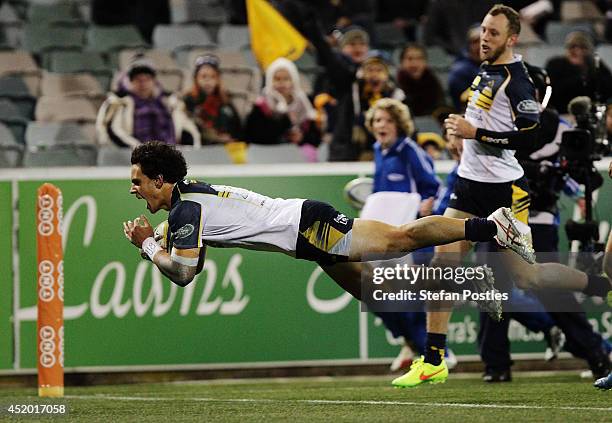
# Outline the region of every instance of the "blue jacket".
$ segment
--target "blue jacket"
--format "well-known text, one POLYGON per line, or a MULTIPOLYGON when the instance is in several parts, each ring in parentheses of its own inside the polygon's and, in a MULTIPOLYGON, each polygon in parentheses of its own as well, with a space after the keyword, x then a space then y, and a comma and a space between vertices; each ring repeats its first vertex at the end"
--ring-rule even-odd
POLYGON ((452 171, 447 175, 445 187, 441 189, 439 195, 434 203, 433 214, 438 215, 443 215, 447 207, 450 200, 450 197, 454 190, 454 187, 457 181, 458 175, 457 173, 459 165, 457 163, 452 171))
POLYGON ((398 138, 394 145, 387 150, 383 150, 378 142, 374 143, 375 163, 374 188, 373 192, 385 191, 406 192, 415 192, 420 194, 423 200, 436 195, 440 186, 440 182, 434 171, 432 159, 410 137, 398 138))

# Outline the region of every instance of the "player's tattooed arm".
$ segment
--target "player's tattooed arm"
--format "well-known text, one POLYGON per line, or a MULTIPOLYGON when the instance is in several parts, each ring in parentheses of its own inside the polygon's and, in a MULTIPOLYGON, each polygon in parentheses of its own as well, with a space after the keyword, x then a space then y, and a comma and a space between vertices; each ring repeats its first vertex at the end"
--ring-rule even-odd
POLYGON ((199 254, 199 247, 194 249, 182 250, 173 249, 172 255, 162 250, 153 257, 153 262, 163 274, 176 284, 183 287, 189 284, 195 278, 197 271, 197 266, 199 254))

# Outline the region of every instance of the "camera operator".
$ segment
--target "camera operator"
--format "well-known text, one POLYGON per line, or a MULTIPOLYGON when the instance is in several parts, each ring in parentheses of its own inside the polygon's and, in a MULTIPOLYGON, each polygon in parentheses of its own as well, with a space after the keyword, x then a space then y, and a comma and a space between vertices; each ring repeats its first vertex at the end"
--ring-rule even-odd
POLYGON ((578 96, 587 96, 594 99, 599 92, 603 101, 612 95, 612 74, 602 61, 595 60, 593 43, 589 34, 579 31, 575 31, 568 34, 565 41, 566 55, 554 57, 547 62, 546 69, 550 76, 553 87, 557 87, 551 99, 552 105, 560 114, 568 113, 568 105, 570 100, 578 96))
MULTIPOLYGON (((554 109, 547 108, 541 111, 540 120, 541 128, 538 139, 532 149, 524 151, 517 151, 516 155, 525 171, 525 175, 529 182, 531 201, 529 217, 529 225, 532 232, 534 250, 540 253, 558 253, 559 208, 557 204, 562 191, 584 203, 578 183, 571 178, 558 167, 559 152, 563 133, 572 129, 571 125, 560 117, 554 109)), ((532 292, 547 310, 558 309, 561 302, 566 309, 576 312, 548 312, 556 325, 562 330, 566 337, 565 349, 575 356, 586 360, 595 378, 607 375, 610 368, 610 361, 603 338, 593 330, 584 312, 572 293, 565 291, 548 289, 532 292)), ((509 344, 507 340, 507 321, 504 326, 501 321, 498 325, 488 321, 489 317, 483 314, 481 318, 481 354, 483 358, 490 354, 490 350, 496 350, 496 355, 500 355, 499 346, 505 344, 499 341, 501 333, 505 337, 508 350, 502 353, 509 355, 509 344)), ((536 95, 541 99, 550 83, 545 70, 525 64, 536 87, 536 95)), ((555 257, 549 254, 549 258, 554 260, 555 257)))

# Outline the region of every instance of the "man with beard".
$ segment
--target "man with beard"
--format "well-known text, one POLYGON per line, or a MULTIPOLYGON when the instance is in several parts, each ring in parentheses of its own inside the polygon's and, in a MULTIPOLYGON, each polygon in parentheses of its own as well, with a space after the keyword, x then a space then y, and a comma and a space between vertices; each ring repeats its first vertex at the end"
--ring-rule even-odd
MULTIPOLYGON (((472 84, 465 118, 459 115, 450 115, 444 122, 452 141, 463 152, 458 170, 458 179, 444 216, 462 218, 487 215, 498 207, 512 207, 514 213, 522 224, 522 229, 528 234, 527 218, 530 200, 523 170, 514 155, 515 150, 531 146, 536 142, 539 130, 539 106, 535 98, 535 89, 520 56, 514 54, 513 50, 520 32, 519 14, 512 8, 498 3, 487 13, 481 25, 480 56, 484 63, 472 84)), ((581 291, 588 295, 605 297, 612 288, 611 283, 603 276, 589 275, 556 263, 522 265, 518 256, 504 250, 500 255, 509 277, 520 288, 540 289, 551 288, 581 291)), ((427 328, 427 343, 425 356, 415 362, 407 374, 394 380, 393 385, 400 387, 413 387, 426 382, 441 383, 448 378, 448 370, 443 358, 452 303, 430 302, 428 315, 427 328)), ((457 266, 474 245, 470 242, 461 241, 436 248, 436 255, 431 266, 457 266)))

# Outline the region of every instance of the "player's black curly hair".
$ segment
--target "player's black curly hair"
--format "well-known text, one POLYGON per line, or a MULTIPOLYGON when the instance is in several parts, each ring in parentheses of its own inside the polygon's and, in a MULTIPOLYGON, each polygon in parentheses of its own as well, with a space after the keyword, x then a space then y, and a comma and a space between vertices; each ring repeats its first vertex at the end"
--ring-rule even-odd
POLYGON ((131 157, 131 163, 140 165, 142 172, 148 177, 152 179, 156 178, 161 174, 165 182, 175 183, 183 179, 187 173, 187 167, 186 162, 181 152, 172 145, 157 141, 152 141, 140 145, 133 150, 131 157))

